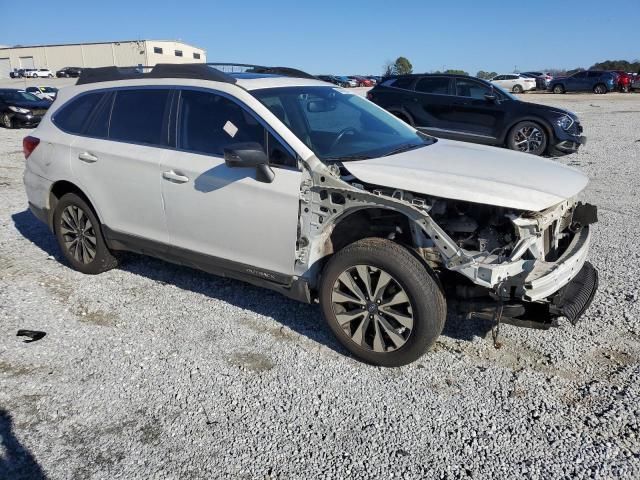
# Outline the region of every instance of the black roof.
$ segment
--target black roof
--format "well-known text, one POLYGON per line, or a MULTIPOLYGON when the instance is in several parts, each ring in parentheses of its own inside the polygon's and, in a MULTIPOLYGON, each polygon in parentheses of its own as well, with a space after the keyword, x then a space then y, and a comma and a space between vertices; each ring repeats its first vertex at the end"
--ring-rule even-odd
POLYGON ((304 78, 316 78, 305 72, 287 67, 269 67, 245 64, 213 63, 191 63, 187 64, 158 64, 153 67, 115 67, 83 68, 76 84, 78 85, 101 82, 133 79, 156 78, 181 78, 198 79, 229 83, 235 84, 237 80, 235 74, 250 74, 284 76, 304 78))

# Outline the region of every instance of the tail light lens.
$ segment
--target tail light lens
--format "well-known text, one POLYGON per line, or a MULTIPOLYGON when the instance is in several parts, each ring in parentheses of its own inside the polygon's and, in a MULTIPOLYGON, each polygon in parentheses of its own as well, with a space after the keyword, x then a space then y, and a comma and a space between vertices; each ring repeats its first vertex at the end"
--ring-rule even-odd
POLYGON ((23 152, 26 160, 31 154, 40 143, 40 139, 32 136, 28 136, 23 139, 23 152))

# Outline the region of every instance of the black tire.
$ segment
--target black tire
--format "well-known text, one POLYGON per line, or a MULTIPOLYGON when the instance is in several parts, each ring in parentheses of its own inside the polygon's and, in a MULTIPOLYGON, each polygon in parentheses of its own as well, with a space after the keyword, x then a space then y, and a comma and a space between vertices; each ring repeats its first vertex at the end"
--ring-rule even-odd
MULTIPOLYGON (((67 193, 58 201, 53 214, 53 226, 58 244, 65 258, 72 268, 86 274, 98 274, 114 268, 118 265, 118 260, 106 245, 101 229, 100 223, 92 207, 80 196, 74 193, 67 193), (68 208, 82 213, 89 221, 91 227, 86 229, 82 227, 84 217, 80 217, 80 228, 82 232, 82 236, 85 245, 91 245, 95 252, 92 257, 84 247, 73 249, 69 242, 74 238, 73 234, 67 234, 70 226, 75 227, 66 221, 64 217, 69 218, 68 208), (90 240, 92 238, 96 241, 90 240)), ((85 222, 83 227, 87 227, 89 223, 85 222)), ((75 220, 72 215, 71 220, 75 220)))
MULTIPOLYGON (((389 240, 377 238, 367 238, 353 243, 338 252, 331 258, 323 271, 320 288, 320 304, 326 321, 340 343, 354 355, 365 362, 386 367, 397 367, 413 362, 425 353, 434 343, 442 331, 446 317, 446 301, 441 288, 426 266, 405 248, 389 240), (392 277, 391 287, 381 290, 378 298, 383 298, 386 292, 396 296, 399 290, 407 297, 406 307, 412 322, 411 327, 401 346, 395 346, 390 337, 384 337, 386 345, 383 351, 374 351, 375 337, 383 330, 377 318, 384 317, 388 320, 383 301, 379 311, 372 296, 367 306, 361 306, 364 313, 361 319, 355 319, 345 324, 345 328, 340 326, 337 316, 344 312, 335 312, 341 306, 334 302, 334 293, 338 291, 338 278, 358 266, 366 266, 373 275, 385 273, 392 277), (360 345, 352 338, 353 332, 366 324, 360 345), (369 315, 371 308, 375 308, 375 314, 369 315)), ((395 333, 406 329, 400 328, 391 330, 395 333)))
POLYGON ((563 85, 558 84, 553 87, 553 93, 556 94, 564 94, 565 92, 563 85))
POLYGON ((529 121, 523 121, 515 125, 509 132, 507 139, 507 145, 509 149, 535 155, 542 155, 545 151, 549 142, 546 129, 541 125, 535 122, 529 121), (528 134, 530 140, 526 142, 526 146, 523 147, 522 141, 528 134), (528 150, 523 150, 524 147, 528 150))
POLYGON ((4 128, 11 129, 15 128, 15 124, 12 117, 7 113, 3 113, 0 119, 2 124, 4 128))
POLYGON ((607 93, 607 89, 605 85, 603 84, 598 84, 594 86, 593 91, 596 94, 605 94, 607 93))
POLYGON ((522 86, 518 84, 513 87, 512 92, 515 94, 520 94, 524 92, 524 90, 522 86))

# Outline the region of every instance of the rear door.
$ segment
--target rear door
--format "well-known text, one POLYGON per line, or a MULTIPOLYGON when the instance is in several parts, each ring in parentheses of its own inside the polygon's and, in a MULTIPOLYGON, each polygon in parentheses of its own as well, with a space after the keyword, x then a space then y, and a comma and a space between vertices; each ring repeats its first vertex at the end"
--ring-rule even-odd
POLYGON ((171 244, 177 255, 204 254, 212 264, 271 279, 279 278, 271 272, 288 275, 293 274, 298 222, 300 184, 302 175, 293 152, 270 131, 247 107, 225 94, 208 90, 195 90, 183 89, 177 101, 177 150, 163 160, 162 192, 171 244), (256 180, 255 168, 230 168, 226 166, 223 155, 223 148, 239 142, 257 142, 265 148, 275 175, 273 182, 265 183, 256 180))
POLYGON ((491 87, 484 83, 471 78, 455 78, 455 98, 451 105, 451 112, 446 116, 451 125, 451 129, 456 131, 457 137, 462 136, 466 140, 482 143, 492 144, 497 141, 498 133, 501 129, 504 122, 505 113, 501 104, 487 99, 485 95, 494 95, 495 93, 491 87))
POLYGON ((106 93, 92 93, 85 96, 85 103, 93 103, 92 114, 86 121, 82 134, 76 137, 71 145, 71 160, 72 170, 80 186, 89 196, 97 210, 103 223, 113 232, 165 243, 168 238, 161 197, 161 167, 168 143, 168 120, 172 90, 146 87, 137 89, 122 89, 106 93))
POLYGON ((589 72, 583 71, 584 72, 579 72, 568 78, 568 90, 577 91, 584 91, 591 90, 589 82, 587 77, 589 72))

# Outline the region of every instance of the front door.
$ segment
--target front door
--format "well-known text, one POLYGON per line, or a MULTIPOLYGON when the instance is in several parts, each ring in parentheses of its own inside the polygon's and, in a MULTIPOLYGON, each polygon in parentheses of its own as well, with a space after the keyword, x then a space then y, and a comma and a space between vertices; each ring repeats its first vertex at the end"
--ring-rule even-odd
POLYGON ((301 172, 291 151, 274 137, 247 109, 225 95, 209 91, 185 89, 181 91, 177 104, 177 151, 171 153, 163 160, 162 193, 171 245, 178 255, 205 254, 210 262, 228 266, 229 261, 242 268, 244 272, 269 278, 269 272, 291 275, 293 271, 297 234, 301 172), (272 183, 264 183, 257 180, 254 168, 228 168, 223 157, 223 147, 242 142, 256 142, 263 145, 269 156, 275 176, 272 183))
POLYGON ((504 121, 504 111, 500 104, 487 99, 484 95, 496 95, 492 88, 481 82, 471 79, 456 78, 456 95, 451 107, 451 112, 449 116, 453 130, 469 139, 482 143, 492 143, 496 141, 497 133, 500 129, 504 121))

